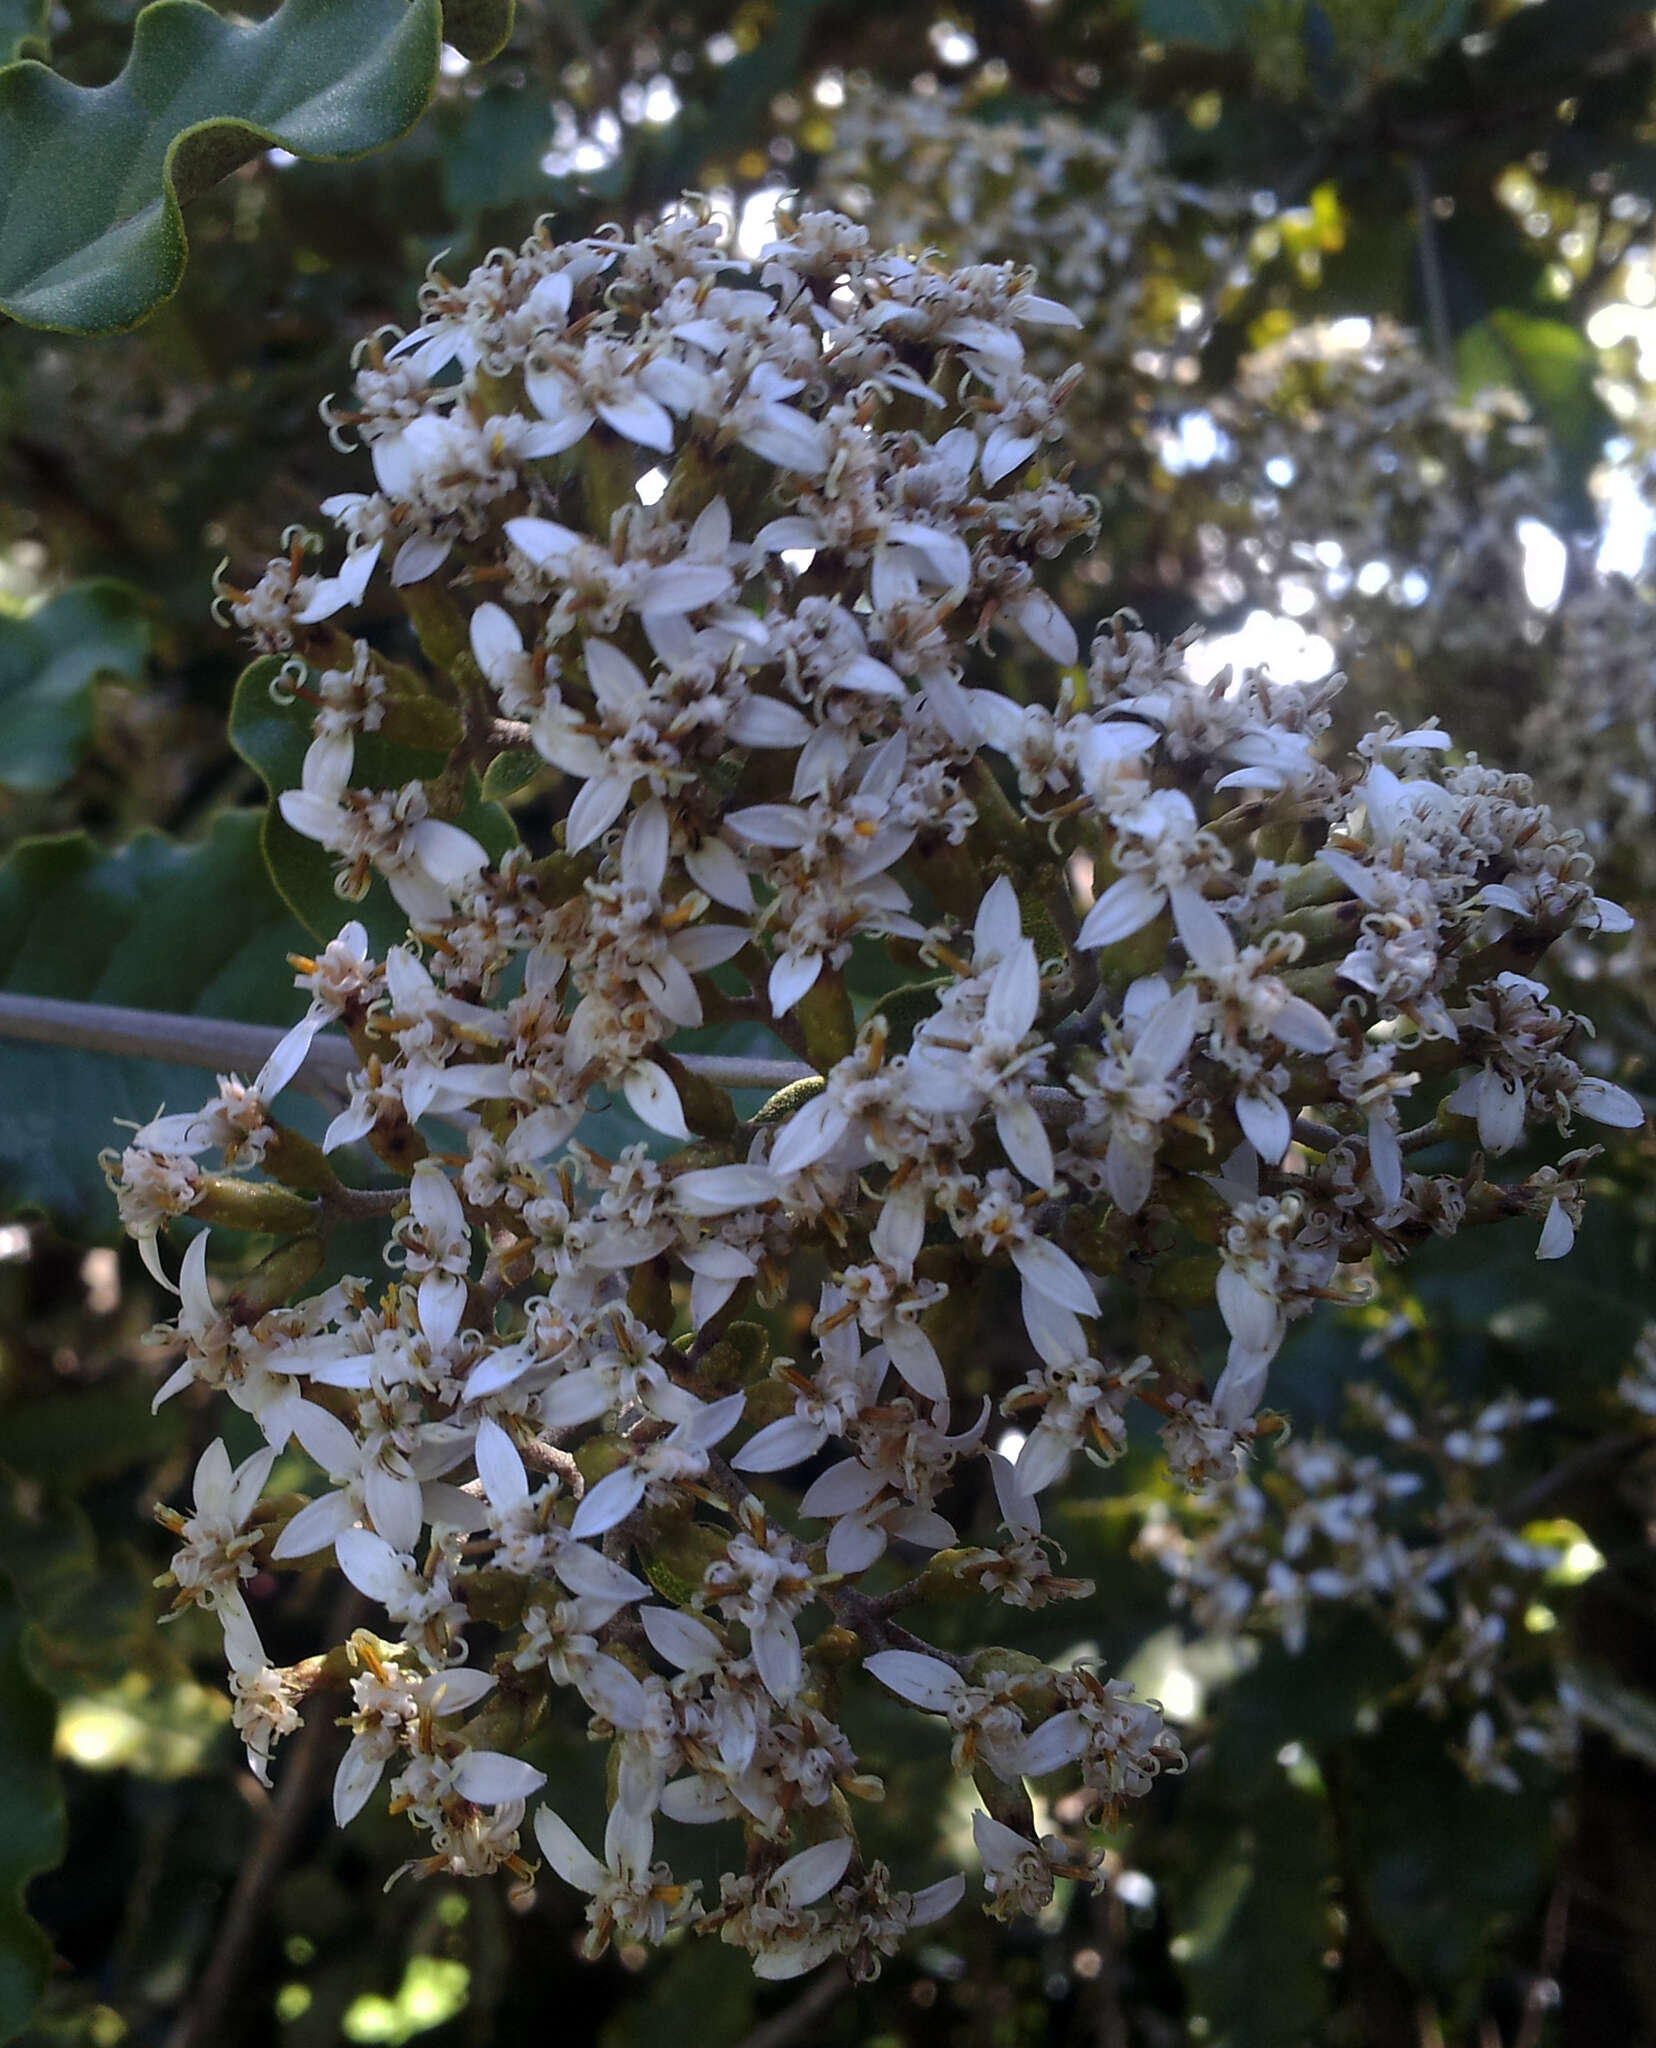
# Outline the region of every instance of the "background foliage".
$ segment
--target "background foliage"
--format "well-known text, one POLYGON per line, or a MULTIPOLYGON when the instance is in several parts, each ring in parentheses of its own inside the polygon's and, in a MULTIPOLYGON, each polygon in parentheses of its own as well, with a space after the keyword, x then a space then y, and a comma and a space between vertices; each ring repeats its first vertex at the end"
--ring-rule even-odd
MULTIPOLYGON (((1634 314, 1647 303, 1656 158, 1650 14, 1615 0, 1162 0, 866 7, 820 0, 520 0, 514 24, 489 6, 436 7, 285 5, 253 30, 192 3, 0 4, 0 55, 50 59, 0 80, 0 375, 0 987, 285 1024, 297 1009, 284 966, 316 881, 261 859, 259 811, 292 741, 261 694, 232 707, 237 655, 206 611, 215 563, 251 571, 345 474, 314 417, 360 335, 408 315, 426 263, 459 269, 551 209, 567 234, 704 189, 759 231, 769 188, 833 181, 843 110, 868 86, 911 95, 962 86, 989 122, 1061 116, 1107 138, 1150 123, 1171 177, 1237 195, 1216 274, 1210 224, 1147 230, 1136 246, 1152 291, 1200 304, 1184 343, 1086 392, 1108 525, 1083 601, 1097 617, 1130 602, 1159 630, 1235 629, 1283 579, 1203 580, 1209 529, 1246 537, 1262 518, 1248 479, 1166 458, 1187 414, 1229 418, 1246 459, 1244 358, 1314 320, 1403 322, 1449 390, 1512 387, 1538 424, 1538 511, 1581 579, 1605 514, 1606 452, 1641 491, 1652 416, 1634 314), (185 33, 226 53, 182 95, 146 87, 185 33), (40 329, 126 325, 119 340, 40 329)), ((341 1837, 322 1815, 333 1731, 309 1730, 268 1798, 247 1779, 196 1620, 157 1632, 150 1501, 177 1492, 209 1427, 185 1402, 149 1415, 159 1358, 141 1342, 161 1304, 115 1231, 96 1151, 195 1080, 158 1065, 7 1045, 0 1052, 0 1234, 0 2036, 50 2043, 503 2042, 558 2028, 613 2048, 702 2039, 929 2044, 1582 2044, 1656 2042, 1656 1646, 1651 1435, 1613 1397, 1651 1303, 1651 1141, 1615 1148, 1574 1257, 1554 1266, 1479 1232, 1422 1258, 1367 1306, 1302 1327, 1272 1385, 1300 1428, 1339 1421, 1341 1384, 1359 1375, 1473 1404, 1506 1387, 1551 1395, 1560 1412, 1511 1475, 1511 1521, 1563 1525, 1571 1566, 1532 1623, 1540 1648, 1573 1664, 1589 1732, 1572 1775, 1527 1766, 1519 1793, 1469 1785, 1428 1715, 1398 1707, 1396 1653, 1360 1615, 1252 1660, 1169 1620, 1165 1576, 1138 1537, 1163 1514, 1148 1459, 1126 1461, 1057 1531, 1096 1603, 1022 1618, 1015 1646, 1057 1656, 1079 1629, 1183 1719, 1194 1761, 1113 1843, 1114 1887, 1009 1929, 949 1925, 867 1987, 756 1988, 741 1957, 714 1944, 576 1964, 572 1896, 547 1885, 526 1917, 489 1886, 377 1888, 393 1825, 370 1811, 341 1837)), ((1516 631, 1469 687, 1469 656, 1398 667, 1399 619, 1328 611, 1335 654, 1499 749, 1558 659, 1558 630, 1507 593, 1516 631)), ((943 1768, 894 1711, 882 1741, 917 1745, 874 1834, 952 1842, 943 1768)), ((1585 998, 1636 1072, 1652 1041, 1643 980, 1627 974, 1585 998)), ((323 1587, 303 1580, 270 1609, 275 1646, 309 1639, 323 1587)), ((902 160, 870 203, 904 205, 902 160)))

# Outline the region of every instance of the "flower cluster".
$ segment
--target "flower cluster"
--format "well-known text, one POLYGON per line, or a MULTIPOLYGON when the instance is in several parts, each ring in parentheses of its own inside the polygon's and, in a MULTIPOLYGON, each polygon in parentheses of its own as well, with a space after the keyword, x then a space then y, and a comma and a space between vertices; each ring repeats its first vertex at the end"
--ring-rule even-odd
POLYGON ((1220 508, 1206 532, 1208 608, 1244 600, 1288 610, 1335 648, 1364 706, 1411 710, 1437 704, 1448 689, 1481 736, 1509 730, 1513 670, 1534 671, 1546 621, 1527 600, 1520 524, 1546 520, 1558 492, 1547 436, 1516 392, 1498 387, 1465 398, 1410 332, 1387 321, 1349 320, 1309 324, 1243 359, 1233 385, 1213 399, 1222 452, 1204 481, 1220 508))
POLYGON ((249 588, 220 592, 309 746, 281 818, 327 855, 362 916, 298 968, 308 1008, 258 1079, 138 1132, 115 1167, 128 1225, 149 1247, 173 1215, 286 1240, 215 1303, 203 1232, 184 1253, 172 1393, 197 1380, 251 1415, 268 1447, 237 1471, 209 1449, 172 1578, 223 1622, 241 1730, 260 1769, 317 1692, 349 1684, 352 1738, 335 1790, 344 1822, 380 1782, 431 1844, 416 1870, 531 1875, 520 1836, 547 1714, 609 1745, 602 1856, 542 1802, 532 1828, 547 1863, 586 1897, 591 1949, 693 1923, 783 1977, 837 1955, 862 1974, 962 1895, 960 1876, 908 1890, 860 1845, 854 1806, 882 1788, 841 1703, 880 1692, 926 1717, 986 1801, 977 1832, 993 1912, 1030 1908, 1089 1851, 1038 1831, 1025 1779, 1108 1816, 1185 1760, 1159 1709, 1115 1678, 952 1637, 938 1604, 1085 1600, 1042 1530, 1042 1497, 1152 1429, 1184 1485, 1229 1487, 1280 1421, 1264 1403, 1289 1321, 1359 1286, 1365 1260, 1477 1222, 1528 1216, 1544 1257, 1569 1249, 1586 1155, 1497 1178, 1529 1128, 1638 1124, 1638 1102, 1579 1063, 1576 1027, 1535 976, 1551 941, 1625 923, 1524 781, 1453 757, 1443 730, 1379 725, 1343 763, 1320 749, 1336 687, 1189 679, 1181 655, 1118 615, 1085 648, 1045 569, 1093 526, 1050 434, 1065 393, 1030 370, 1023 339, 1074 321, 1011 265, 947 268, 882 252, 846 217, 807 213, 747 266, 688 208, 640 231, 498 253, 460 285, 434 278, 417 329, 371 343, 334 432, 360 441, 375 487, 325 507, 344 545, 324 570, 303 535, 249 588), (249 1577, 329 1555, 386 1621, 298 1667, 266 1664, 249 1577), (348 1035, 359 1069, 320 1145, 280 1121, 275 1099, 327 1029, 348 1035), (312 1288, 338 1223, 380 1217, 389 1273, 312 1288), (674 1877, 672 1831, 698 1825, 743 1838, 715 1898, 674 1877), (402 594, 414 637, 382 648, 338 623, 373 587, 402 594), (302 1452, 321 1477, 309 1501, 259 1499, 275 1452, 302 1452), (760 1106, 738 1091, 757 1033, 785 1084, 760 1106), (394 779, 413 735, 443 749, 431 774, 394 779), (1227 1347, 1211 1383, 1199 1361, 1209 1320, 1227 1347), (369 1154, 379 1185, 345 1185, 336 1169, 369 1154))
POLYGON ((819 186, 886 241, 904 248, 941 247, 957 263, 1019 257, 1035 266, 1082 322, 1081 346, 1040 352, 1036 364, 1079 385, 1065 408, 1064 445, 1111 505, 1128 500, 1140 511, 1168 486, 1156 456, 1171 414, 1186 404, 1199 377, 1199 352, 1221 308, 1229 306, 1251 277, 1250 232, 1256 225, 1243 194, 1201 186, 1177 175, 1167 163, 1157 122, 1141 115, 1119 136, 1057 112, 1036 118, 992 117, 950 92, 894 94, 871 90, 853 94, 835 118, 835 148, 820 169, 819 186))
POLYGON ((1398 1693, 1436 1715, 1457 1717, 1457 1757, 1472 1779, 1516 1791, 1520 1756, 1567 1764, 1578 1728, 1569 1681, 1548 1656, 1542 1638, 1557 1622, 1546 1601, 1567 1560, 1565 1547, 1515 1527, 1511 1508, 1524 1497, 1508 1476, 1513 1437, 1550 1416, 1550 1402, 1508 1395, 1471 1414, 1432 1403, 1406 1403, 1365 1382, 1348 1390, 1353 1422, 1374 1444, 1362 1452, 1325 1435, 1280 1446, 1270 1475, 1239 1475, 1197 1505, 1188 1535, 1164 1520, 1147 1528, 1143 1546, 1174 1574, 1177 1591, 1200 1625, 1222 1635, 1242 1631, 1280 1638, 1294 1654, 1304 1649, 1316 1617, 1367 1613, 1376 1619, 1401 1659, 1398 1693))

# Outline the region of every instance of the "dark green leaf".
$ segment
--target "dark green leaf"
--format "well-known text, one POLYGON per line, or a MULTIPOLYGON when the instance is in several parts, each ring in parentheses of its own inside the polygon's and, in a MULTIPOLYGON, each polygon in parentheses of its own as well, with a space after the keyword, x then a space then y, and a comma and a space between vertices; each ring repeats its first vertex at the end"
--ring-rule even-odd
POLYGON ((1161 42, 1191 44, 1214 50, 1229 50, 1240 40, 1246 28, 1251 9, 1250 0, 1140 0, 1139 19, 1145 35, 1161 42))
MULTIPOLYGON (((74 86, 33 61, 0 71, 0 308, 27 325, 77 332, 110 332, 134 325, 176 290, 188 256, 180 206, 268 146, 327 161, 354 158, 388 145, 415 125, 432 95, 446 18, 435 0, 287 0, 271 18, 254 26, 234 24, 197 0, 156 0, 137 17, 128 65, 111 84, 95 90, 74 86)), ((510 0, 463 0, 447 30, 472 55, 499 47, 510 21, 510 0)))
POLYGON ((41 792, 54 788, 72 775, 92 731, 95 682, 110 674, 136 678, 143 670, 149 638, 136 593, 122 583, 102 581, 76 586, 23 619, 0 616, 0 784, 15 790, 41 792))
MULTIPOLYGON (((82 835, 26 841, 0 866, 0 986, 8 991, 285 1025, 303 1008, 285 956, 309 943, 270 886, 259 849, 257 813, 221 815, 205 843, 185 847, 148 833, 111 855, 82 835)), ((114 1208, 96 1160, 100 1149, 121 1142, 117 1118, 141 1124, 165 1102, 187 1106, 211 1091, 209 1077, 176 1065, 7 1041, 0 1044, 0 1193, 11 1207, 37 1207, 105 1234, 113 1228, 114 1208)))
POLYGON ((1217 2048, 1294 2048, 1321 2035, 1326 2001, 1322 1955, 1327 1943, 1325 1894, 1332 1866, 1324 1801, 1315 1791, 1297 1788, 1279 1767, 1263 1795, 1249 1802, 1244 1819, 1210 1853, 1181 1935, 1180 1952, 1194 2010, 1209 2022, 1203 2037, 1217 2048))
POLYGON ((1550 1802, 1532 1790, 1515 1793, 1474 1786, 1447 1751, 1444 1726, 1419 1715, 1397 1714, 1375 1738, 1352 1746, 1352 1820, 1358 1877, 1375 1931, 1410 1981, 1448 1997, 1474 1984, 1488 1946, 1537 1902, 1547 1882, 1552 1856, 1550 1802))

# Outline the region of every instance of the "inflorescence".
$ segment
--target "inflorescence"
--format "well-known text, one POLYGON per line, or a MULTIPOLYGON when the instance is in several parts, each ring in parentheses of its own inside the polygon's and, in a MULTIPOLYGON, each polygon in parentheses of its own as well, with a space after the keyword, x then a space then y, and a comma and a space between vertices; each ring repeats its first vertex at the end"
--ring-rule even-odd
MULTIPOLYGON (((975 1828, 992 1913, 1033 1911, 1097 1852, 1038 1828, 1026 1779, 1097 1819, 1185 1763, 1159 1708, 1095 1669, 932 1640, 931 1604, 1085 1600, 1042 1531, 1042 1498, 1117 1458, 1142 1419, 1186 1488, 1234 1491, 1283 1420, 1267 1405, 1271 1362, 1292 1319, 1361 1292, 1364 1263, 1478 1222, 1529 1217, 1543 1258, 1569 1250, 1588 1151, 1503 1181, 1494 1164, 1534 1127, 1636 1126, 1639 1104, 1580 1063, 1580 1031, 1537 976, 1552 941, 1626 926, 1525 780, 1453 758, 1445 731, 1380 722, 1343 765, 1318 749, 1336 690, 1228 674, 1203 687, 1128 615, 1082 646, 1045 573, 1096 521, 1062 466, 1063 384, 1030 371, 1023 340, 1074 321, 1009 264, 950 269, 882 252, 847 218, 805 213, 750 265, 690 206, 653 226, 495 254, 460 285, 434 277, 416 330, 365 346, 354 403, 327 415, 373 466, 373 488, 323 507, 345 545, 325 569, 308 534, 222 604, 314 724, 286 824, 332 856, 342 897, 392 896, 408 934, 377 957, 359 921, 298 968, 310 1008, 259 1076, 137 1132, 114 1169, 125 1221, 156 1271, 171 1218, 277 1234, 279 1250, 215 1300, 202 1229, 184 1252, 170 1394, 198 1382, 250 1414, 267 1446, 234 1470, 222 1443, 202 1456, 169 1581, 222 1622, 238 1724, 254 1765, 347 1682, 352 1736, 334 1790, 342 1825, 381 1785, 427 1841, 415 1871, 531 1876, 522 1824, 545 1779, 521 1753, 548 1717, 607 1743, 609 1822, 599 1854, 542 1801, 532 1835, 558 1876, 587 1894, 591 1950, 694 1923, 783 1977, 839 1955, 861 1974, 962 1896, 961 1876, 912 1892, 859 1846, 856 1808, 882 1791, 877 1761, 854 1751, 843 1706, 879 1688, 932 1720, 982 1801, 975 1828), (247 1581, 328 1554, 386 1621, 291 1667, 266 1660, 247 1581), (684 1055, 686 1032, 720 1024, 767 1030, 807 1075, 752 1111, 684 1055), (360 1070, 319 1147, 278 1118, 275 1101, 328 1027, 348 1033, 360 1070), (512 765, 520 842, 494 855, 465 823, 469 776, 512 765), (310 1291, 336 1224, 379 1216, 388 1272, 310 1291), (447 734, 442 772, 386 788, 362 777, 363 741, 447 734), (660 1829, 718 1827, 733 1847, 716 1897, 674 1878, 660 1829), (340 624, 368 599, 401 599, 421 651, 395 657, 340 624), (314 1499, 262 1498, 277 1454, 300 1448, 325 1478, 314 1499), (640 1141, 600 1152, 584 1119, 602 1097, 631 1109, 640 1141), (334 1163, 368 1150, 382 1185, 342 1187, 334 1163), (1225 1330, 1223 1371, 1202 1375, 1204 1318, 1225 1330)), ((1198 1600, 1254 1561, 1236 1546, 1187 1575, 1198 1600)))

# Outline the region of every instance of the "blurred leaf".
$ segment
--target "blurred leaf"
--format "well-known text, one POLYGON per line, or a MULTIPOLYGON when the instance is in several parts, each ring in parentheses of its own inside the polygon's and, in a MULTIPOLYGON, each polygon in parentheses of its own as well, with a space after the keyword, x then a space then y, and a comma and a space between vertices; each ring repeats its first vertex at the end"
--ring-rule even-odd
POLYGON ((1553 1856, 1551 1802, 1533 1790, 1512 1793, 1475 1786, 1447 1752, 1443 1725, 1413 1712, 1391 1715, 1379 1735, 1352 1746, 1351 1818, 1358 1878, 1376 1933, 1411 1982, 1450 1998, 1475 1989, 1488 1949, 1515 1920, 1532 1909, 1546 1886, 1553 1856))
MULTIPOLYGON (((257 813, 220 815, 205 843, 185 847, 148 832, 112 855, 83 835, 24 841, 0 867, 0 987, 10 991, 284 1025, 302 1009, 285 956, 309 943, 268 883, 259 849, 257 813)), ((8 1041, 0 1043, 0 1192, 9 1206, 40 1208, 103 1235, 114 1230, 114 1206, 96 1161, 100 1148, 120 1143, 116 1120, 147 1121, 164 1101, 194 1103, 208 1092, 207 1076, 176 1065, 8 1041)))
POLYGON ((1145 35, 1160 42, 1192 44, 1214 50, 1229 50, 1242 37, 1252 10, 1251 0, 1140 0, 1139 19, 1145 35))
POLYGON ((510 0, 463 0, 446 16, 436 0, 287 0, 269 20, 249 27, 228 21, 197 0, 157 0, 137 16, 129 62, 114 82, 94 90, 75 86, 31 60, 0 71, 0 308, 27 325, 77 332, 111 332, 136 324, 177 289, 188 256, 180 206, 272 144, 304 157, 347 160, 386 146, 413 127, 432 97, 444 30, 469 55, 491 55, 511 25, 510 0))
POLYGON ((1601 457, 1605 437, 1612 423, 1595 387, 1599 368, 1597 355, 1581 328, 1561 319, 1534 316, 1509 306, 1499 306, 1481 324, 1461 333, 1456 346, 1463 384, 1505 383, 1518 386, 1551 433, 1573 517, 1592 524, 1593 510, 1585 495, 1586 475, 1601 457))
POLYGON ((25 57, 44 59, 49 55, 50 43, 48 29, 51 0, 0 0, 0 65, 25 57))
POLYGON ((1656 1771, 1656 1698, 1621 1683, 1601 1668, 1576 1664, 1569 1667, 1567 1679, 1569 1694, 1583 1720, 1609 1737, 1623 1751, 1656 1771))
POLYGON ((709 2042, 732 2043, 745 2039, 753 2023, 755 1981, 751 1968, 739 1954, 723 1943, 702 1940, 684 1943, 652 1974, 645 1996, 622 2012, 601 2034, 599 2048, 682 2048, 688 2016, 693 2013, 696 2035, 709 2042))
POLYGON ((54 1713, 50 1700, 28 1669, 23 1656, 24 1619, 9 1580, 0 1577, 0 2041, 12 2039, 23 2029, 45 1984, 51 1965, 51 1945, 25 1909, 24 1891, 30 1877, 53 1866, 63 1854, 65 1835, 63 1805, 52 1760, 54 1713))
MULTIPOLYGON (((1327 1978, 1321 1960, 1328 1941, 1325 1892, 1333 1870, 1324 1803, 1317 1793, 1295 1787, 1279 1768, 1263 1794, 1249 1803, 1242 1819, 1222 1843, 1208 1846, 1202 1879, 1191 1903, 1191 1917, 1181 1930, 1180 1951, 1194 2009, 1209 2021, 1202 2037, 1218 2048, 1284 2048, 1320 2037, 1325 2011, 1327 1978)), ((1200 1830, 1200 1816, 1190 1815, 1191 1827, 1200 1830)))
MULTIPOLYGON (((381 953, 407 936, 407 920, 378 876, 363 900, 346 905, 334 890, 334 859, 320 844, 295 832, 280 815, 276 801, 281 792, 300 785, 305 753, 312 739, 312 712, 302 701, 279 702, 270 695, 270 684, 283 664, 272 656, 253 662, 237 681, 228 730, 233 747, 264 780, 271 801, 261 829, 261 843, 270 876, 282 898, 315 940, 330 940, 350 917, 363 923, 375 952, 381 953)), ((449 762, 446 753, 393 743, 373 734, 358 735, 353 764, 353 786, 388 790, 441 774, 449 762)), ((497 858, 517 842, 516 828, 500 805, 486 800, 474 774, 468 772, 462 805, 452 819, 497 858)))
POLYGON ((111 674, 136 678, 141 674, 148 650, 148 633, 136 592, 120 582, 101 581, 75 586, 24 618, 0 616, 0 784, 15 790, 41 792, 55 788, 73 773, 92 731, 96 681, 111 674))
POLYGON ((465 219, 488 209, 547 200, 553 187, 540 161, 548 149, 553 126, 545 94, 513 86, 490 86, 459 110, 460 117, 446 136, 443 152, 444 193, 452 210, 465 219))
POLYGON ((73 1490, 156 1455, 177 1439, 177 1426, 163 1413, 151 1414, 151 1384, 145 1379, 121 1379, 94 1386, 80 1387, 6 1409, 3 1451, 5 1464, 41 1483, 73 1490))

